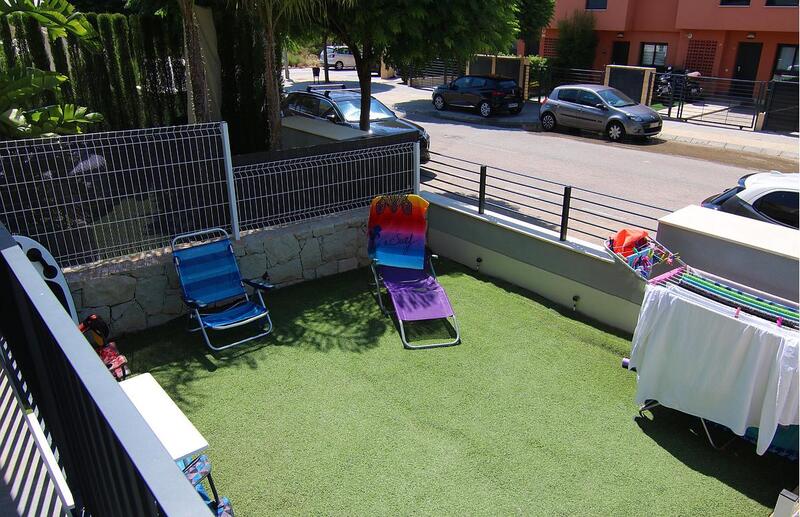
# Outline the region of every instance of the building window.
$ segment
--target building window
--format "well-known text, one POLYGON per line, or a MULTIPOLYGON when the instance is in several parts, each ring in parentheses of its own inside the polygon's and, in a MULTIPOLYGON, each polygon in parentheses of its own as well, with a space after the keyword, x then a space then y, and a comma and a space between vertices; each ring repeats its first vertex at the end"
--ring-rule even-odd
POLYGON ((773 80, 793 81, 798 81, 798 45, 781 44, 777 46, 776 59, 773 74, 773 80))
POLYGON ((798 0, 766 0, 765 5, 768 6, 781 6, 798 7, 798 0))
POLYGON ((586 0, 586 10, 603 10, 607 9, 607 0, 586 0))
POLYGON ((642 43, 640 62, 640 66, 648 66, 659 67, 665 65, 668 45, 664 43, 642 43))
POLYGON ((750 0, 720 0, 720 6, 750 6, 750 0))

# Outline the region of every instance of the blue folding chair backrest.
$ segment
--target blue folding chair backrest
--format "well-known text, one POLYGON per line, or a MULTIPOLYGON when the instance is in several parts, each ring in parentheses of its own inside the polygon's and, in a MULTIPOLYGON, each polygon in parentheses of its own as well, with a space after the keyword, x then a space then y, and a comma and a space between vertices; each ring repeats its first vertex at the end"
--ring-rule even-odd
POLYGON ((173 251, 173 257, 185 298, 206 304, 211 304, 239 297, 246 296, 237 262, 229 239, 223 239, 218 241, 201 244, 187 248, 173 251))

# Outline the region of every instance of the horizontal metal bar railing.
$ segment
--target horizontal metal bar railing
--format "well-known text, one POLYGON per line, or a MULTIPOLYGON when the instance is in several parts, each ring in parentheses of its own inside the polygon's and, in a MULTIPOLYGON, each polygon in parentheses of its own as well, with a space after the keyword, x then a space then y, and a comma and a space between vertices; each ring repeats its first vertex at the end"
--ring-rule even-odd
POLYGON ((534 218, 550 226, 560 227, 560 238, 566 239, 567 231, 571 230, 603 240, 609 235, 598 235, 593 229, 615 233, 618 229, 614 225, 633 226, 656 232, 655 225, 658 216, 668 214, 670 209, 585 188, 567 185, 557 181, 499 167, 489 166, 467 159, 431 152, 437 158, 423 168, 424 184, 434 190, 458 196, 471 202, 477 202, 480 214, 487 207, 525 219, 534 216, 524 213, 545 214, 553 219, 534 218), (562 186, 561 192, 545 186, 562 186), (548 207, 560 207, 560 212, 548 209, 548 207), (576 197, 572 192, 583 193, 576 197), (577 218, 572 213, 582 215, 577 218), (636 208, 646 209, 637 212, 636 208), (434 162, 435 168, 429 165, 434 162))

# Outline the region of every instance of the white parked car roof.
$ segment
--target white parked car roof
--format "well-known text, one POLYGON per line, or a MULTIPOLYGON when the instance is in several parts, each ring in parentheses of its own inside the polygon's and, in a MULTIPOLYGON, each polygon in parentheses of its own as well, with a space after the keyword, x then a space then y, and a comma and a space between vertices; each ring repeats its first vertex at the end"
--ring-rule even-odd
POLYGON ((736 195, 750 204, 764 195, 773 191, 785 191, 800 192, 800 174, 792 173, 768 172, 770 173, 759 173, 748 176, 744 182, 744 189, 736 195))

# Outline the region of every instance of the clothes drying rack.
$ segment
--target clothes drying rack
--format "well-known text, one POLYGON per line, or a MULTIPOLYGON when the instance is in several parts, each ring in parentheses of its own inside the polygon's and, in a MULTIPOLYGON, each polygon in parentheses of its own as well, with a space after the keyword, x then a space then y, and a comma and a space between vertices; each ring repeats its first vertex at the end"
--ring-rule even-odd
MULTIPOLYGON (((771 322, 781 327, 797 330, 800 326, 800 310, 797 303, 770 294, 693 267, 685 263, 679 256, 654 239, 646 237, 645 244, 628 251, 626 256, 615 248, 613 239, 606 240, 606 247, 618 262, 622 264, 640 279, 644 285, 656 285, 665 286, 671 284, 709 299, 729 308, 733 317, 738 317, 743 312, 771 322)), ((704 418, 700 418, 703 430, 710 444, 716 449, 723 449, 732 439, 720 446, 714 441, 704 418)), ((649 400, 639 408, 639 415, 660 405, 659 401, 649 400)), ((623 358, 622 367, 629 369, 629 358, 623 358)))

